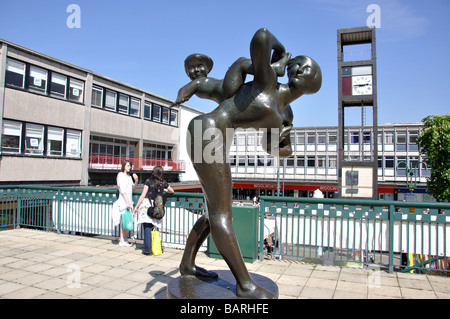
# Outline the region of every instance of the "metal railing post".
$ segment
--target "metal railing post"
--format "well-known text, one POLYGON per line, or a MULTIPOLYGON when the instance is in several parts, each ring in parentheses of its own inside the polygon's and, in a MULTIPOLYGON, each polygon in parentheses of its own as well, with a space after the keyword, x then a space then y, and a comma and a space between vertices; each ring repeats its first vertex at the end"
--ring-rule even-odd
POLYGON ((261 200, 259 210, 259 234, 259 259, 262 260, 264 259, 264 219, 265 205, 265 201, 263 200, 261 200))
POLYGON ((389 273, 393 273, 394 267, 394 240, 395 236, 394 231, 395 211, 395 206, 391 204, 389 207, 389 252, 388 269, 389 273))

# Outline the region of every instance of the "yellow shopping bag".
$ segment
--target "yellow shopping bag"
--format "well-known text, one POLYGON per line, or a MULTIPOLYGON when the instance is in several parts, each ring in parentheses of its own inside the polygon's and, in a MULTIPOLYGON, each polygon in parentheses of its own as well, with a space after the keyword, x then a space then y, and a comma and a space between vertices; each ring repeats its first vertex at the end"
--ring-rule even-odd
POLYGON ((154 228, 153 229, 151 232, 152 242, 152 254, 155 256, 161 255, 162 253, 161 239, 160 232, 154 228))

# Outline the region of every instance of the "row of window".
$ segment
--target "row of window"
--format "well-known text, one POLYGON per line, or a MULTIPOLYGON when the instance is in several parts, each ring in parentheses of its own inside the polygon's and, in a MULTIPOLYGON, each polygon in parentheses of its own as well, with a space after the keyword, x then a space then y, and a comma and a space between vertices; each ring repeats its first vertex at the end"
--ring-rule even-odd
POLYGON ((6 120, 3 120, 2 135, 1 145, 2 153, 7 154, 17 154, 41 156, 81 158, 81 131, 57 127, 6 120))
MULTIPOLYGON (((321 144, 336 145, 337 143, 337 132, 306 132, 308 133, 299 132, 295 133, 291 132, 291 143, 299 145, 312 144, 316 144, 323 145, 321 144)), ((413 130, 411 131, 387 131, 378 134, 378 145, 391 145, 395 144, 400 145, 404 145, 408 144, 412 145, 416 145, 417 139, 419 135, 419 130, 413 130)), ((257 134, 256 139, 254 134, 250 133, 250 134, 236 134, 233 141, 233 145, 242 146, 252 146, 256 143, 261 146, 262 140, 262 133, 257 134)), ((344 134, 344 143, 358 144, 361 143, 366 144, 370 144, 372 139, 372 132, 361 132, 350 132, 350 136, 346 131, 344 134)))
MULTIPOLYGON (((5 84, 10 87, 20 88, 28 91, 79 103, 84 103, 84 81, 27 63, 9 58, 7 60, 5 78, 5 84)), ((93 107, 101 108, 107 110, 136 117, 141 117, 141 99, 134 97, 98 86, 93 85, 91 103, 93 107)), ((144 110, 144 119, 174 126, 178 126, 178 111, 173 109, 145 101, 144 110)))
POLYGON ((84 102, 84 81, 83 81, 42 68, 33 65, 8 58, 6 66, 5 83, 7 85, 13 87, 25 89, 31 92, 37 93, 54 97, 75 102, 82 103, 84 102))
MULTIPOLYGON (((114 160, 113 157, 118 158, 135 158, 135 150, 136 142, 103 137, 95 136, 91 136, 90 147, 90 156, 108 157, 108 160, 114 160)), ((172 160, 172 155, 173 147, 150 143, 143 143, 143 158, 147 159, 166 160, 172 160)))
MULTIPOLYGON (((91 105, 95 107, 136 117, 141 117, 141 99, 98 86, 94 85, 92 89, 92 96, 91 105)), ((161 106, 157 104, 145 101, 144 106, 144 119, 174 126, 178 126, 178 111, 170 108, 161 106)))
MULTIPOLYGON (((294 173, 291 169, 295 168, 298 174, 306 174, 310 175, 325 173, 324 169, 328 169, 328 174, 335 175, 337 167, 337 156, 292 156, 284 160, 284 166, 288 172, 294 173)), ((383 156, 378 159, 378 176, 394 176, 403 177, 407 176, 407 167, 417 169, 416 176, 430 176, 431 172, 431 167, 426 167, 418 157, 405 157, 383 156)), ((257 167, 277 167, 277 159, 269 156, 239 155, 235 156, 230 156, 230 166, 251 169, 257 167)))

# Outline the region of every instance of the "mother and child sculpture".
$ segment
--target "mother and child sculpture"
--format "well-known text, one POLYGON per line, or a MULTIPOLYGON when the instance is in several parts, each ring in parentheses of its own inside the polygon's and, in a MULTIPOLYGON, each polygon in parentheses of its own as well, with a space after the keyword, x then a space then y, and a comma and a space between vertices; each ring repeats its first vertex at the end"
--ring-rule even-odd
POLYGON ((244 262, 234 230, 232 220, 232 177, 228 157, 235 130, 252 128, 263 131, 263 147, 266 152, 275 156, 286 157, 292 154, 289 133, 292 127, 293 115, 290 103, 304 94, 314 94, 321 88, 322 74, 319 66, 312 58, 305 56, 291 57, 280 42, 269 30, 262 28, 255 33, 250 44, 250 59, 240 58, 234 62, 228 70, 223 80, 207 77, 213 66, 211 58, 202 54, 192 54, 185 59, 186 72, 192 81, 180 89, 175 104, 182 104, 195 94, 199 97, 214 100, 220 105, 209 113, 195 117, 188 126, 187 145, 188 152, 201 184, 206 202, 206 212, 194 225, 189 235, 179 269, 182 276, 192 276, 214 278, 219 275, 195 265, 195 260, 198 250, 207 237, 211 235, 215 245, 236 279, 236 295, 241 298, 276 298, 273 293, 257 284, 251 277, 244 262), (287 67, 288 84, 280 84, 277 79, 284 76, 287 67), (245 82, 246 74, 253 74, 253 81, 245 82))

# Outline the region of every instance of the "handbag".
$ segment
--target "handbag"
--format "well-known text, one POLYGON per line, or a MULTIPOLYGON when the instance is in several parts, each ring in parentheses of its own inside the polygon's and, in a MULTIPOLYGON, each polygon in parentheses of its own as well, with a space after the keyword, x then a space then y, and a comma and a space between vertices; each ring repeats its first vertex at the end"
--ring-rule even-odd
POLYGON ((130 209, 126 209, 124 213, 122 215, 122 226, 124 230, 129 230, 127 231, 133 230, 133 217, 131 212, 130 209))
POLYGON ((152 246, 152 254, 155 256, 161 255, 162 254, 161 237, 160 233, 157 229, 156 231, 157 228, 153 227, 152 232, 151 230, 152 246))

